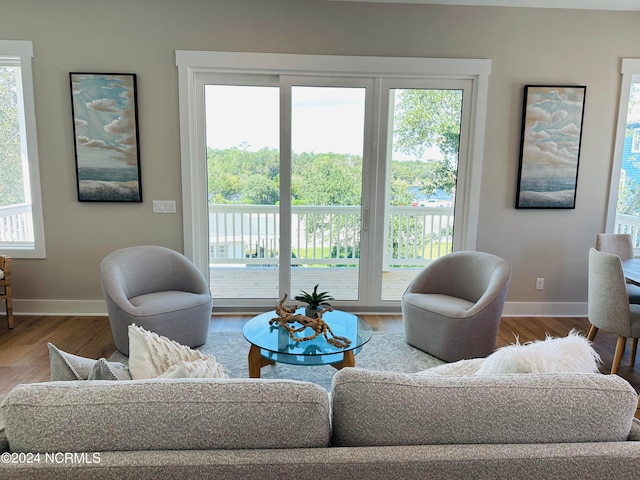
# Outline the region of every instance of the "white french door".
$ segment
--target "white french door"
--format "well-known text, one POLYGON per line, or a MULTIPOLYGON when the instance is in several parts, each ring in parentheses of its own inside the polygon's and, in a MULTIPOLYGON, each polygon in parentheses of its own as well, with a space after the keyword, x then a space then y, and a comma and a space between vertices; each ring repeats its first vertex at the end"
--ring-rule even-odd
POLYGON ((303 290, 309 291, 317 284, 339 301, 358 302, 362 272, 360 258, 367 257, 367 237, 363 234, 362 211, 368 211, 369 179, 365 180, 365 163, 372 163, 365 132, 372 132, 372 114, 366 107, 373 94, 373 80, 367 79, 280 76, 277 83, 252 85, 233 84, 234 78, 218 78, 204 85, 207 158, 208 204, 208 232, 213 296, 220 300, 246 300, 268 299, 272 302, 288 293, 291 297, 303 290), (214 278, 225 278, 225 283, 213 282, 214 278))
POLYGON ((210 53, 217 60, 209 67, 193 67, 202 64, 202 56, 180 51, 181 125, 183 149, 183 209, 185 216, 185 252, 209 278, 217 309, 270 309, 285 293, 291 298, 302 290, 311 291, 315 284, 335 297, 333 306, 355 310, 395 310, 407 282, 431 259, 455 249, 474 249, 479 178, 470 173, 481 166, 483 128, 478 127, 477 119, 484 116, 488 63, 474 61, 416 62, 408 58, 394 72, 456 66, 457 73, 446 79, 442 74, 397 76, 375 75, 366 65, 384 65, 384 60, 367 58, 210 53), (419 141, 412 141, 412 116, 427 116, 424 123, 437 122, 445 112, 452 121, 443 130, 414 130, 419 141), (481 74, 459 73, 464 62, 481 74), (322 71, 342 72, 333 76, 321 75, 322 71))

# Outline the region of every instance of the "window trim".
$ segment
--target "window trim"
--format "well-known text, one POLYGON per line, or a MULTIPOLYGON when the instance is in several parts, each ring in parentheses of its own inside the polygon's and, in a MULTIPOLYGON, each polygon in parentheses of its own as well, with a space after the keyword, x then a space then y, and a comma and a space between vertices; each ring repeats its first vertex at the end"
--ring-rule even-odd
POLYGON ((32 41, 0 40, 0 61, 19 62, 21 74, 22 105, 24 117, 23 122, 25 130, 24 137, 29 172, 34 242, 21 245, 14 244, 6 245, 0 244, 0 251, 15 258, 46 258, 41 190, 40 186, 39 163, 33 82, 32 62, 33 52, 32 41))
POLYGON ((204 73, 236 73, 288 75, 353 76, 409 78, 436 78, 469 79, 473 80, 469 148, 469 163, 464 187, 467 193, 464 207, 463 230, 460 234, 460 249, 475 250, 476 246, 488 91, 488 79, 491 69, 491 59, 479 59, 377 57, 227 52, 176 50, 176 64, 178 71, 181 154, 184 252, 208 279, 208 244, 202 240, 208 238, 208 232, 201 231, 207 226, 207 213, 198 199, 206 198, 206 176, 198 168, 199 153, 203 148, 199 143, 200 135, 195 128, 203 123, 203 119, 197 117, 197 101, 200 96, 198 77, 204 73))

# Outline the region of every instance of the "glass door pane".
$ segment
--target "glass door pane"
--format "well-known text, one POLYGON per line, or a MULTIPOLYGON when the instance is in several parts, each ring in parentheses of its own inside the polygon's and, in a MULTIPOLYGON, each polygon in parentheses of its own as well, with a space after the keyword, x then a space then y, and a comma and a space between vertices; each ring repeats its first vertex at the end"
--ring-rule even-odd
POLYGON ((29 172, 25 132, 23 104, 21 92, 21 69, 17 66, 6 66, 0 65, 0 104, 2 108, 0 115, 0 243, 4 247, 34 247, 34 233, 29 172))
POLYGON ((292 136, 291 219, 291 246, 292 252, 291 287, 292 297, 302 290, 311 291, 316 283, 320 285, 318 291, 327 291, 337 300, 359 300, 363 152, 365 116, 365 87, 293 86, 291 92, 292 111, 291 132, 292 136))
POLYGON ((462 89, 391 88, 389 92, 389 119, 387 163, 387 185, 385 227, 382 272, 382 301, 399 300, 408 284, 422 268, 432 260, 452 251, 453 241, 454 210, 456 198, 462 112, 462 89))
POLYGON ((279 142, 279 88, 267 86, 205 85, 207 163, 209 218, 209 232, 211 289, 214 298, 242 299, 259 298, 277 299, 279 286, 279 183, 280 165, 279 142))
POLYGON ((635 77, 631 84, 626 120, 618 194, 617 200, 614 233, 628 233, 632 235, 635 249, 639 246, 640 237, 640 83, 635 77))

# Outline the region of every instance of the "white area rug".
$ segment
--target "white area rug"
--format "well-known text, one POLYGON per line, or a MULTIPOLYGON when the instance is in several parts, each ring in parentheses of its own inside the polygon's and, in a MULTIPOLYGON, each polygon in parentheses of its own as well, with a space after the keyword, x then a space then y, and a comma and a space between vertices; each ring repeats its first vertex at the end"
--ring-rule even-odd
MULTIPOLYGON (((443 364, 444 362, 406 344, 402 333, 384 333, 374 332, 372 339, 362 347, 361 352, 355 356, 355 367, 375 370, 385 370, 414 373, 443 364)), ((204 353, 214 355, 230 378, 248 378, 248 354, 250 345, 240 332, 210 332, 207 343, 197 349, 204 353)), ((261 368, 261 378, 278 379, 287 379, 309 381, 316 383, 330 391, 331 381, 337 370, 331 366, 299 366, 277 363, 261 368)), ((127 358, 117 351, 109 360, 126 362, 127 358)))
MULTIPOLYGON (((444 362, 406 344, 402 333, 374 333, 372 339, 364 345, 360 353, 355 356, 355 367, 377 370, 388 370, 412 373, 443 364, 444 362)), ((244 338, 241 333, 229 332, 211 332, 207 344, 199 348, 202 352, 215 355, 218 362, 222 364, 228 375, 235 378, 248 378, 248 365, 247 358, 250 345, 244 338)), ((329 390, 332 378, 337 370, 330 366, 299 366, 277 363, 262 368, 261 373, 262 378, 280 378, 309 381, 317 383, 329 390)))

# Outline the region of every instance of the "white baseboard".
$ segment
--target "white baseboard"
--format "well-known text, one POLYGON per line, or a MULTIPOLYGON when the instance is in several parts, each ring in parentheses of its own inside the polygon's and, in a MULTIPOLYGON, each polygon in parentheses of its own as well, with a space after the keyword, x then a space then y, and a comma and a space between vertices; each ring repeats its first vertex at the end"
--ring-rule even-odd
POLYGON ((587 302, 553 302, 549 303, 539 302, 506 302, 503 311, 503 316, 521 316, 526 317, 530 316, 549 317, 586 317, 588 313, 588 309, 587 302))
MULTIPOLYGON (((105 300, 25 300, 13 299, 14 314, 21 315, 80 316, 107 316, 105 300)), ((554 302, 550 303, 538 302, 506 302, 503 311, 503 316, 521 316, 558 317, 587 317, 587 302, 554 302)), ((397 312, 385 311, 375 312, 371 309, 366 309, 366 313, 377 314, 387 314, 400 313, 400 308, 398 304, 397 312)), ((4 302, 2 302, 0 312, 4 313, 4 302)), ((222 313, 222 311, 214 307, 214 313, 222 313)))
POLYGON ((13 299, 13 309, 15 315, 32 315, 55 316, 107 316, 106 304, 104 300, 25 300, 13 299))

